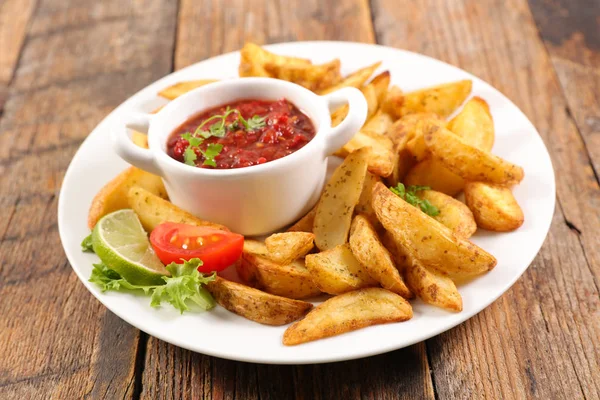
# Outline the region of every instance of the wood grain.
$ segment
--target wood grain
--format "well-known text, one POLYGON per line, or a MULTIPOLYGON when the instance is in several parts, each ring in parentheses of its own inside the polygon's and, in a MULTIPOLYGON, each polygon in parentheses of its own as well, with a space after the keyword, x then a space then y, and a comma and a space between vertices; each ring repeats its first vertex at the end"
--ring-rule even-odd
POLYGON ((420 2, 377 0, 373 12, 377 37, 382 43, 424 53, 459 66, 491 83, 515 102, 536 125, 551 153, 557 175, 558 204, 550 234, 544 247, 528 271, 507 294, 472 320, 448 332, 428 341, 436 390, 440 398, 584 398, 599 397, 600 353, 594 343, 600 335, 600 306, 598 290, 598 218, 597 207, 600 193, 585 145, 568 110, 546 49, 538 38, 535 25, 526 2, 519 0, 489 2, 465 1, 448 2, 432 0, 420 2), (570 229, 572 220, 581 231, 570 229))
MULTIPOLYGON (((26 40, 17 72, 11 82, 10 93, 0 125, 0 250, 2 261, 0 268, 0 333, 0 399, 56 398, 115 398, 132 397, 139 389, 136 385, 136 358, 140 344, 140 333, 109 312, 91 296, 73 273, 62 251, 57 229, 57 195, 65 170, 79 144, 103 117, 132 93, 171 70, 171 59, 154 59, 157 52, 171 54, 175 34, 175 7, 168 1, 153 0, 154 10, 160 5, 160 11, 129 19, 100 21, 85 28, 80 34, 60 25, 48 36, 26 40)), ((42 0, 30 26, 38 26, 39 21, 61 20, 58 13, 49 18, 45 10, 64 9, 67 2, 60 0, 42 0)), ((121 1, 78 1, 79 6, 101 13, 104 8, 128 12, 121 1)))
POLYGON ((36 0, 4 0, 0 5, 0 49, 2 49, 2 55, 0 58, 0 115, 3 108, 3 105, 8 95, 8 86, 13 76, 27 31, 28 23, 35 8, 36 0))
MULTIPOLYGON (((353 398, 358 397, 378 399, 389 398, 404 398, 409 399, 434 398, 433 388, 424 343, 382 356, 348 362, 324 365, 291 367, 237 363, 191 353, 150 337, 148 342, 147 361, 142 380, 142 397, 150 399, 161 397, 169 398, 244 399, 285 399, 289 398, 308 399, 353 398)), ((238 49, 248 40, 267 43, 295 40, 315 40, 319 39, 373 42, 374 38, 368 2, 360 0, 346 0, 335 3, 312 1, 260 2, 232 0, 223 2, 182 0, 180 5, 177 44, 174 63, 177 69, 209 57, 238 49), (226 33, 214 27, 228 27, 226 33), (290 19, 285 12, 295 16, 290 19)))

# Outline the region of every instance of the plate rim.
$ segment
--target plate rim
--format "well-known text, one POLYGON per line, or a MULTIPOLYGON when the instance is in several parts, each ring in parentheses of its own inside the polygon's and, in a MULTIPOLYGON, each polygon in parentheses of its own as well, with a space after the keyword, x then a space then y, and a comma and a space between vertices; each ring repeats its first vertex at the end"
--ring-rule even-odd
POLYGON ((383 45, 354 42, 326 40, 322 41, 304 41, 275 43, 263 46, 268 49, 276 49, 292 45, 333 45, 351 47, 380 48, 387 51, 407 53, 414 57, 421 58, 428 62, 434 62, 468 75, 491 88, 496 92, 517 112, 526 120, 534 133, 533 137, 541 144, 550 165, 551 189, 551 211, 546 223, 544 236, 523 269, 513 277, 498 290, 498 294, 490 297, 478 304, 475 310, 468 312, 462 311, 457 322, 450 322, 448 326, 441 324, 415 339, 408 340, 399 346, 393 342, 384 343, 375 348, 371 347, 339 356, 322 356, 318 358, 307 360, 283 360, 263 355, 259 352, 254 356, 240 356, 221 351, 215 351, 209 346, 200 350, 183 345, 154 329, 142 329, 132 322, 127 313, 123 313, 108 306, 103 300, 101 295, 91 288, 92 284, 88 280, 75 266, 73 253, 65 243, 68 228, 65 223, 61 223, 64 219, 66 198, 64 194, 65 182, 70 182, 75 168, 76 161, 81 155, 81 150, 95 131, 105 128, 112 116, 133 103, 135 98, 152 86, 168 81, 174 76, 196 68, 202 63, 228 57, 239 54, 239 50, 226 53, 205 59, 168 74, 148 84, 130 96, 115 108, 100 121, 82 142, 71 160, 63 178, 59 194, 57 220, 61 244, 71 267, 81 282, 92 295, 105 307, 120 318, 137 329, 166 342, 201 354, 238 361, 282 365, 291 365, 314 364, 352 360, 385 353, 407 347, 419 342, 427 340, 459 325, 478 314, 489 306, 509 290, 514 284, 526 271, 537 256, 549 233, 556 206, 556 179, 552 159, 540 134, 533 124, 520 108, 509 99, 505 94, 477 76, 463 69, 426 55, 406 50, 383 45))

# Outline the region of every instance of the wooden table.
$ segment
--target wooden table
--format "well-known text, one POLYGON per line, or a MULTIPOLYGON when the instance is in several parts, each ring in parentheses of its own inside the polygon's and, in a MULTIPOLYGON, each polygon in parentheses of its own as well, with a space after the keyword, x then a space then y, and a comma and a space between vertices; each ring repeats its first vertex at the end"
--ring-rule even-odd
POLYGON ((491 398, 600 399, 600 0, 340 0, 336 1, 302 0, 269 1, 251 0, 0 0, 0 377, 0 399, 138 398, 277 399, 491 398), (557 178, 558 200, 551 231, 538 257, 514 287, 483 312, 458 327, 425 342, 380 356, 333 364, 301 366, 270 366, 228 361, 189 352, 147 336, 110 313, 88 293, 72 271, 61 248, 57 230, 57 197, 65 170, 81 142, 101 119, 137 90, 172 71, 212 56, 240 48, 247 39, 262 43, 317 39, 344 40, 383 44, 429 55, 464 69, 491 83, 519 106, 539 130, 551 154, 557 178))

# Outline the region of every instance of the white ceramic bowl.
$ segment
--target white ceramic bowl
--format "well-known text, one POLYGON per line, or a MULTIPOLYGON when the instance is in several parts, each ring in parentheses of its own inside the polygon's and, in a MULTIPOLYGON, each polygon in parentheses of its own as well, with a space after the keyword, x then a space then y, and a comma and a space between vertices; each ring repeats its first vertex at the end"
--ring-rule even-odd
POLYGON ((168 104, 157 114, 133 114, 112 128, 113 145, 117 153, 130 164, 162 177, 171 202, 201 218, 226 225, 233 231, 246 235, 263 235, 277 230, 297 220, 315 204, 323 188, 327 167, 327 157, 346 143, 363 126, 367 113, 366 99, 358 89, 346 88, 324 96, 319 96, 296 84, 268 78, 240 78, 210 84, 196 89, 179 97, 168 104), (308 116, 314 124, 316 131, 315 137, 301 149, 283 158, 258 165, 235 169, 207 169, 190 166, 171 158, 166 152, 166 143, 172 132, 185 121, 203 111, 243 99, 276 100, 286 98, 308 116), (133 144, 129 137, 127 127, 148 133, 149 149, 143 149, 133 144), (344 104, 350 105, 348 115, 340 125, 331 128, 330 111, 344 104))

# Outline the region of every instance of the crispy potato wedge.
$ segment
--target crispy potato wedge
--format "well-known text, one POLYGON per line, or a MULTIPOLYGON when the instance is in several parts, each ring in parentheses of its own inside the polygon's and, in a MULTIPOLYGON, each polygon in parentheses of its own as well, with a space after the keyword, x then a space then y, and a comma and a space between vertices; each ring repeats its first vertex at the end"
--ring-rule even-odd
POLYGON ((393 113, 399 117, 409 114, 420 112, 431 112, 436 114, 443 118, 447 118, 466 100, 470 93, 472 88, 472 80, 464 80, 444 84, 411 92, 405 94, 400 108, 393 113))
POLYGON ((128 206, 134 210, 138 216, 144 228, 147 232, 151 232, 156 226, 164 222, 184 223, 189 225, 204 226, 222 230, 229 231, 228 228, 222 225, 203 220, 183 210, 166 200, 139 186, 132 186, 124 198, 128 201, 128 206))
POLYGON ((407 137, 410 141, 416 134, 416 129, 419 122, 426 120, 444 122, 440 117, 433 113, 415 113, 404 116, 393 123, 385 134, 396 143, 407 137))
POLYGON ((381 237, 381 241, 384 246, 389 252, 391 256, 394 261, 396 266, 400 273, 405 274, 407 270, 410 266, 410 261, 409 263, 408 257, 403 251, 396 243, 392 235, 388 231, 384 231, 381 237))
POLYGON ((450 196, 455 196, 463 189, 465 182, 461 177, 448 170, 442 162, 436 159, 429 158, 416 164, 409 170, 404 179, 405 185, 419 185, 428 186, 435 190, 446 194, 450 196))
POLYGON ((340 107, 334 111, 331 115, 331 121, 332 127, 334 127, 340 124, 346 117, 349 109, 348 105, 343 105, 345 106, 340 107))
POLYGON ((390 82, 391 77, 389 71, 384 71, 376 76, 369 82, 368 86, 372 86, 375 90, 377 98, 378 105, 382 104, 387 94, 388 89, 390 82))
POLYGON ((325 250, 333 248, 338 245, 346 243, 354 209, 359 200, 362 190, 367 168, 367 158, 370 153, 370 149, 359 149, 349 155, 335 171, 325 187, 318 204, 313 227, 313 232, 315 236, 315 243, 320 250, 325 250))
POLYGON ((219 81, 215 79, 200 79, 202 80, 186 81, 177 83, 159 91, 158 94, 160 96, 172 100, 192 90, 206 85, 212 83, 219 81))
POLYGON ((396 120, 402 116, 401 112, 404 101, 404 94, 402 90, 397 86, 391 86, 387 92, 381 104, 380 108, 385 112, 390 115, 396 120))
POLYGON ((481 181, 496 184, 510 184, 520 182, 524 176, 524 172, 522 168, 487 152, 467 144, 463 139, 437 124, 425 124, 423 128, 425 142, 434 158, 441 162, 452 172, 469 181, 481 181))
POLYGON ((313 91, 319 91, 337 84, 341 80, 340 65, 340 59, 335 59, 327 63, 319 65, 303 64, 290 64, 277 62, 275 63, 268 62, 264 64, 265 71, 271 76, 275 78, 293 82, 313 91))
MULTIPOLYGON (((370 85, 365 85, 361 90, 366 100, 368 108, 367 111, 367 121, 377 112, 379 104, 378 103, 377 94, 374 87, 370 85)), ((346 105, 342 107, 348 107, 346 105)))
POLYGON ((413 317, 412 306, 400 296, 384 289, 378 288, 369 288, 355 291, 331 298, 315 308, 305 318, 290 326, 285 332, 283 338, 283 345, 295 345, 337 335, 370 326, 380 324, 405 321, 413 317))
POLYGON ((390 234, 403 253, 409 256, 409 261, 417 260, 454 280, 465 280, 491 270, 497 262, 493 256, 469 241, 458 236, 448 228, 394 194, 382 184, 377 183, 373 192, 373 206, 381 223, 390 234))
POLYGON ((366 287, 376 286, 377 282, 371 277, 365 268, 356 258, 353 254, 348 244, 344 244, 322 252, 306 255, 306 266, 310 273, 313 280, 319 289, 323 292, 331 294, 339 294, 366 287))
POLYGON ((497 185, 493 185, 479 182, 471 182, 466 184, 464 191, 467 205, 473 213, 477 226, 488 230, 502 232, 512 231, 520 227, 524 222, 524 214, 509 188, 497 185))
POLYGON ((269 293, 287 298, 298 299, 313 297, 321 293, 313 281, 311 275, 306 267, 303 259, 297 260, 287 264, 280 264, 259 255, 248 253, 244 251, 242 257, 242 262, 236 265, 236 269, 241 279, 251 286, 269 293))
POLYGON ((373 227, 368 220, 368 219, 361 215, 357 215, 354 219, 351 228, 349 240, 350 249, 356 258, 364 267, 371 277, 378 282, 386 289, 398 294, 407 299, 413 298, 413 294, 407 286, 395 265, 389 252, 383 245, 373 227))
POLYGON ((351 153, 364 148, 368 153, 367 159, 368 161, 368 170, 375 175, 386 177, 392 173, 394 165, 394 161, 393 144, 391 140, 385 136, 379 134, 361 130, 339 151, 335 154, 344 157, 351 153))
POLYGON ((265 64, 276 65, 286 65, 291 66, 310 65, 312 64, 310 60, 295 57, 283 56, 272 53, 253 43, 246 43, 240 51, 240 63, 238 71, 240 77, 272 77, 264 68, 265 64))
POLYGON ((491 113, 487 102, 479 97, 474 97, 468 101, 458 115, 455 116, 448 124, 448 129, 457 135, 463 138, 464 141, 472 146, 484 151, 491 152, 495 139, 494 125, 491 113))
POLYGON ((313 232, 314 219, 316 215, 317 205, 311 209, 307 214, 295 223, 295 224, 288 228, 287 232, 313 232))
POLYGON ((348 76, 338 83, 326 89, 317 92, 322 95, 330 93, 345 87, 350 87, 361 88, 364 84, 379 66, 380 66, 381 62, 378 62, 374 64, 361 69, 348 76))
POLYGON ((276 326, 285 325, 301 318, 314 306, 310 303, 286 298, 261 291, 257 289, 246 286, 242 284, 230 281, 217 276, 215 281, 209 282, 206 286, 207 290, 212 294, 218 304, 230 311, 250 320, 263 324, 276 326))
POLYGON ((407 268, 405 275, 407 283, 413 292, 424 302, 450 311, 461 312, 463 307, 462 298, 453 281, 449 278, 426 268, 417 260, 407 268))
POLYGON ((139 147, 147 149, 148 147, 148 140, 147 135, 141 132, 136 131, 132 131, 132 136, 131 138, 133 143, 139 147))
MULTIPOLYGON (((430 153, 424 139, 424 128, 429 124, 435 124, 442 127, 446 124, 438 118, 429 118, 425 117, 416 121, 412 133, 412 137, 407 142, 406 146, 407 148, 415 158, 417 162, 422 161, 429 157, 430 153)), ((416 115, 423 115, 423 113, 413 114, 416 115)), ((411 117, 411 114, 407 115, 411 117)))
POLYGON ((128 208, 129 204, 127 199, 127 195, 130 189, 135 186, 140 187, 162 199, 168 198, 162 179, 158 176, 149 173, 135 167, 129 167, 118 175, 104 186, 96 195, 92 201, 88 215, 88 226, 91 230, 100 218, 107 214, 120 209, 128 208))
POLYGON ((378 110, 373 116, 366 121, 361 130, 362 131, 366 131, 377 134, 382 135, 386 133, 393 123, 392 117, 388 114, 380 110, 378 110))
POLYGON ((305 232, 287 232, 283 233, 275 233, 265 239, 266 246, 270 254, 269 258, 278 263, 283 264, 288 264, 297 259, 305 256, 314 246, 314 234, 305 232))
POLYGON ((452 230, 457 235, 466 239, 472 236, 477 231, 477 226, 472 212, 464 203, 452 197, 440 192, 432 190, 417 191, 417 196, 428 201, 433 205, 439 209, 440 213, 432 217, 436 220, 452 230))
POLYGON ((260 241, 249 239, 245 239, 243 247, 243 253, 254 254, 252 255, 262 256, 268 258, 270 254, 267 248, 265 243, 260 241))
POLYGON ((367 171, 366 175, 359 201, 355 208, 355 213, 359 213, 366 217, 376 230, 379 231, 382 227, 372 207, 372 191, 374 186, 377 182, 381 182, 381 178, 368 172, 367 171))

